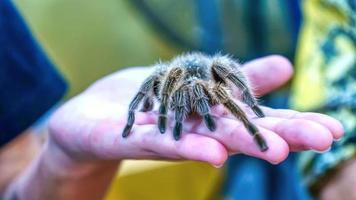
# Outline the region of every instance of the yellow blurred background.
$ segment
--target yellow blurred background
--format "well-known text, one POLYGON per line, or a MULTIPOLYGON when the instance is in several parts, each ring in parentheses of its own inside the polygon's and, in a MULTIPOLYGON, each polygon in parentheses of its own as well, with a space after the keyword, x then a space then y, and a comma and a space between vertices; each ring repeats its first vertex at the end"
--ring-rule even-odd
POLYGON ((133 66, 140 66, 152 64, 160 58, 164 60, 168 59, 177 53, 178 49, 166 43, 160 37, 146 21, 127 1, 117 0, 94 1, 82 0, 16 0, 15 3, 29 25, 33 33, 51 59, 68 80, 70 88, 67 98, 72 96, 83 90, 94 81, 101 77, 124 67, 133 66))

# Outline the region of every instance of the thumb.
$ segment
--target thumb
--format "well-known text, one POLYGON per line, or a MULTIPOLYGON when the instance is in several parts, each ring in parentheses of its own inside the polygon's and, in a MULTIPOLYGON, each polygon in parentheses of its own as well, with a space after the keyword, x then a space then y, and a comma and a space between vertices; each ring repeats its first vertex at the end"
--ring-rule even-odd
POLYGON ((253 60, 244 64, 242 70, 246 75, 250 81, 252 86, 253 86, 255 94, 259 96, 263 95, 276 89, 284 84, 292 77, 293 73, 293 69, 292 65, 288 59, 282 56, 276 55, 269 56, 253 60))

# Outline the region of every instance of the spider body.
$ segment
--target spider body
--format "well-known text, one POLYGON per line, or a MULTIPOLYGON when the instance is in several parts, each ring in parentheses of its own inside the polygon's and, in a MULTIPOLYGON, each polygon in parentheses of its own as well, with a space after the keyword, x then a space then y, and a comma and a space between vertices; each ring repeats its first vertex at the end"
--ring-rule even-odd
POLYGON ((192 53, 188 54, 184 54, 175 58, 171 62, 165 63, 159 63, 155 65, 156 70, 143 82, 138 92, 130 103, 129 108, 127 124, 123 131, 123 137, 127 137, 131 131, 135 118, 134 113, 142 100, 143 102, 141 111, 145 112, 153 109, 154 97, 160 101, 158 121, 158 128, 161 133, 166 132, 167 116, 168 109, 175 113, 175 125, 173 129, 173 136, 177 141, 181 136, 183 126, 183 122, 188 114, 196 113, 200 115, 210 131, 215 131, 216 125, 214 120, 210 113, 210 107, 217 104, 223 104, 226 109, 230 111, 232 115, 239 119, 254 138, 261 151, 266 151, 268 148, 267 144, 255 125, 249 120, 243 110, 236 104, 230 91, 231 87, 237 87, 241 92, 241 100, 249 106, 259 118, 264 116, 264 115, 251 91, 250 87, 246 78, 240 69, 240 65, 236 61, 229 57, 220 55, 210 56, 199 53, 192 53))

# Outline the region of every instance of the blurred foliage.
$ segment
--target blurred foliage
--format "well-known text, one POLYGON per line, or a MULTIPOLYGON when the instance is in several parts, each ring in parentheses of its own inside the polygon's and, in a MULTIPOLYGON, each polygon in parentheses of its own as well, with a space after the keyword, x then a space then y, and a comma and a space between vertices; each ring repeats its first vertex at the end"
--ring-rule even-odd
POLYGON ((34 35, 44 48, 48 55, 67 79, 70 85, 70 89, 68 97, 72 96, 83 90, 94 81, 101 77, 124 67, 130 66, 149 65, 161 58, 166 60, 178 51, 171 46, 167 46, 145 20, 142 15, 135 10, 130 4, 123 0, 88 1, 84 0, 16 0, 15 2, 29 25, 34 35))

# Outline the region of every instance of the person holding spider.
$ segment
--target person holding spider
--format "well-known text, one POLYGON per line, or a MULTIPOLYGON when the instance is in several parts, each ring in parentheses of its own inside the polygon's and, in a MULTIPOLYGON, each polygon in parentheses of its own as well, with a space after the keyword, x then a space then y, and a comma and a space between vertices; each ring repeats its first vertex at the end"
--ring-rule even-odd
MULTIPOLYGON (((253 142, 242 125, 238 122, 225 117, 223 113, 213 112, 222 116, 216 119, 216 124, 224 124, 224 127, 218 126, 217 134, 212 134, 206 131, 203 124, 198 120, 189 120, 186 132, 178 142, 174 140, 170 134, 163 134, 157 133, 157 127, 151 124, 155 121, 156 116, 154 112, 138 114, 134 131, 131 137, 127 139, 122 139, 121 134, 125 123, 126 107, 129 101, 127 97, 133 94, 145 76, 152 69, 144 68, 132 68, 109 76, 97 82, 91 87, 59 109, 52 118, 50 124, 50 137, 38 158, 32 162, 29 168, 8 187, 5 199, 96 199, 101 198, 117 168, 119 161, 126 158, 145 159, 149 158, 162 159, 187 159, 204 161, 217 166, 221 165, 231 153, 243 153, 265 159, 273 163, 278 163, 285 159, 290 150, 300 150, 312 148, 325 151, 333 140, 342 136, 342 128, 337 121, 324 115, 317 114, 295 113, 295 119, 283 119, 292 111, 263 108, 267 119, 255 120, 257 125, 263 127, 261 131, 270 145, 270 149, 264 153, 254 146, 253 142), (310 137, 302 137, 298 140, 293 139, 295 134, 309 136, 320 138, 311 144, 309 140, 310 137), (289 130, 304 123, 305 128, 295 132, 289 130), (270 123, 268 117, 275 116, 278 123, 270 123), (121 85, 129 85, 128 90, 122 90, 121 85), (138 77, 138 72, 146 71, 138 77), (92 188, 89 193, 88 188, 92 188)), ((244 72, 250 77, 253 85, 258 86, 258 93, 263 94, 276 88, 289 79, 292 73, 291 66, 283 57, 268 57, 245 64, 244 72), (280 75, 281 79, 266 78, 265 72, 272 69, 280 75)), ((166 132, 172 132, 168 128, 166 132)))
MULTIPOLYGON (((339 139, 342 135, 342 126, 335 120, 327 116, 315 113, 300 113, 290 110, 279 110, 263 107, 263 111, 266 115, 266 119, 253 119, 270 145, 270 149, 264 153, 258 150, 240 122, 232 119, 218 109, 211 112, 217 116, 216 121, 219 134, 212 134, 206 131, 204 124, 198 119, 189 119, 182 138, 177 142, 173 140, 171 134, 162 135, 157 132, 156 121, 157 116, 156 112, 139 113, 131 137, 124 140, 120 138, 126 122, 126 108, 129 102, 128 96, 133 96, 140 83, 151 70, 146 68, 135 68, 116 73, 100 80, 81 94, 60 108, 51 119, 50 128, 50 137, 37 159, 31 163, 30 167, 7 188, 6 198, 13 199, 94 199, 101 198, 115 171, 120 160, 128 158, 145 159, 149 158, 160 159, 184 159, 204 161, 219 167, 225 160, 228 154, 241 153, 261 158, 273 163, 278 163, 285 159, 289 151, 298 151, 311 148, 322 151, 329 147, 333 139, 339 139), (121 85, 129 86, 127 91, 122 91, 121 85), (295 140, 296 135, 302 136, 295 140), (138 72, 144 72, 140 77, 138 72), (223 128, 218 124, 224 124, 223 128)), ((262 95, 278 87, 289 79, 292 74, 291 64, 283 57, 273 56, 260 59, 244 64, 244 72, 257 89, 256 93, 262 95), (274 71, 273 76, 265 72, 274 71), (275 75, 279 75, 279 79, 274 79, 275 75)), ((167 129, 168 134, 173 130, 167 129)))
MULTIPOLYGON (((187 120, 183 136, 179 141, 175 141, 172 136, 172 128, 168 128, 165 134, 160 134, 155 124, 157 115, 155 112, 137 113, 134 129, 130 137, 124 139, 121 134, 125 126, 126 120, 126 109, 129 102, 128 96, 133 96, 146 74, 138 76, 137 71, 144 71, 148 72, 152 69, 142 68, 134 68, 118 72, 100 80, 81 94, 64 105, 51 117, 49 138, 43 148, 41 153, 23 173, 8 187, 5 199, 15 198, 20 199, 101 199, 117 169, 118 164, 124 159, 145 159, 194 160, 206 162, 216 166, 221 166, 226 160, 229 154, 242 153, 260 158, 276 164, 284 160, 290 151, 299 151, 312 148, 321 151, 328 149, 334 139, 341 138, 343 131, 339 122, 325 115, 314 113, 298 113, 294 111, 263 108, 266 118, 252 120, 259 128, 269 145, 269 149, 263 153, 258 149, 242 124, 218 110, 212 112, 218 116, 216 120, 217 128, 215 135, 205 129, 205 125, 200 120, 194 119, 187 120), (129 90, 122 90, 121 85, 129 85, 129 90), (295 117, 289 118, 292 111, 295 117), (301 138, 296 140, 296 134, 301 138)), ((285 59, 280 57, 269 57, 246 64, 246 73, 252 83, 259 88, 258 93, 262 94, 274 89, 287 80, 292 74, 291 67, 285 59), (267 81, 260 78, 267 77, 262 73, 273 68, 282 78, 278 80, 272 78, 267 81)))

